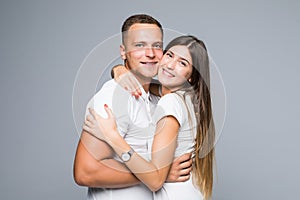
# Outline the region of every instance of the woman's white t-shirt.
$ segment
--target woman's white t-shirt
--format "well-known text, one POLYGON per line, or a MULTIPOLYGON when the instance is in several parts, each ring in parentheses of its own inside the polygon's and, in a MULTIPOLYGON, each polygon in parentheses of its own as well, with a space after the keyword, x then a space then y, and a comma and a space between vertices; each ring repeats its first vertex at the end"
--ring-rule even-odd
MULTIPOLYGON (((174 158, 181 156, 185 153, 192 152, 194 147, 196 134, 196 120, 194 108, 190 96, 186 94, 185 99, 183 96, 184 92, 180 91, 175 92, 177 93, 172 93, 164 95, 159 101, 157 105, 156 109, 153 115, 153 126, 161 119, 166 116, 172 116, 176 118, 180 125, 178 133, 177 142, 177 146, 175 151, 174 158)), ((191 200, 195 199, 199 200, 203 199, 201 192, 194 186, 191 177, 188 181, 184 182, 170 183, 164 183, 163 187, 158 191, 153 193, 155 200, 177 200, 187 199, 191 200)))

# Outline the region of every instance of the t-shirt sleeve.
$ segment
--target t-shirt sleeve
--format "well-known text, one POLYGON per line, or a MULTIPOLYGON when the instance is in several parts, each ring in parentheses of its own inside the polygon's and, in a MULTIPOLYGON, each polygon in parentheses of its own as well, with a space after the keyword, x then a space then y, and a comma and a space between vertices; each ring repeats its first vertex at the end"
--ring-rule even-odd
POLYGON ((87 105, 86 109, 85 118, 86 120, 87 115, 90 114, 88 108, 93 108, 94 109, 96 113, 105 118, 107 118, 108 117, 106 112, 104 108, 104 104, 107 104, 112 110, 114 114, 119 132, 122 136, 123 138, 128 131, 129 123, 129 119, 127 110, 128 98, 127 99, 125 95, 120 95, 119 91, 114 87, 104 87, 98 92, 91 99, 87 105), (116 97, 117 95, 119 97, 117 98, 116 97), (116 99, 118 99, 118 103, 117 101, 116 99), (124 105, 122 106, 119 105, 124 105))
POLYGON ((159 101, 157 105, 157 107, 153 115, 153 122, 156 124, 161 119, 166 116, 172 116, 176 118, 180 125, 181 127, 185 120, 184 113, 184 107, 183 100, 176 94, 172 93, 170 94, 164 95, 159 101))

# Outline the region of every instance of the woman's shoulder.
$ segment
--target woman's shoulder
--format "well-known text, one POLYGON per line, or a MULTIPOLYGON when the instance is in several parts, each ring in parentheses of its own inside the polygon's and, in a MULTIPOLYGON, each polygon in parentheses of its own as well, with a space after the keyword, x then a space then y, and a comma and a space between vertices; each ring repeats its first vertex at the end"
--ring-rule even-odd
POLYGON ((182 104, 184 100, 182 95, 177 93, 170 93, 168 94, 167 94, 160 98, 159 103, 167 104, 171 105, 169 104, 182 104))
POLYGON ((174 93, 171 93, 164 95, 159 101, 154 114, 153 116, 154 120, 155 123, 163 117, 166 116, 172 116, 176 118, 180 125, 181 126, 182 126, 185 120, 186 112, 185 104, 183 98, 178 94, 174 93))

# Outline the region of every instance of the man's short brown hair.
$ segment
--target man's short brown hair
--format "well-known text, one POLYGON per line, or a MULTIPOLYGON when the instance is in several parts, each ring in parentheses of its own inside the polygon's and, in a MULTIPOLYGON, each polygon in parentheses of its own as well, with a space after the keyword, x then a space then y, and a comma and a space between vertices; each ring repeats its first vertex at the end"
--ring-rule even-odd
POLYGON ((133 15, 127 18, 124 22, 121 29, 122 33, 122 42, 124 45, 124 40, 125 34, 130 28, 133 24, 139 23, 148 24, 154 24, 158 26, 161 30, 161 31, 163 35, 163 31, 162 26, 157 20, 150 16, 145 14, 135 14, 137 15, 133 15))

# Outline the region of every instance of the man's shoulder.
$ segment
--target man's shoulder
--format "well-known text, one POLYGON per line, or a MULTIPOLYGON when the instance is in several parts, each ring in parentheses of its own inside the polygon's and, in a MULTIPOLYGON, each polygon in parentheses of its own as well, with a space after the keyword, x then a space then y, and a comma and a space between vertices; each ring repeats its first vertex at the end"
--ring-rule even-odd
POLYGON ((94 95, 94 98, 103 98, 103 96, 109 96, 111 97, 115 94, 113 93, 118 93, 118 94, 122 93, 127 94, 125 93, 129 93, 124 89, 113 79, 110 80, 104 83, 100 90, 94 95))
POLYGON ((99 91, 108 89, 112 89, 116 87, 118 86, 116 85, 118 85, 114 79, 112 79, 107 81, 103 84, 103 85, 99 91))
POLYGON ((116 82, 114 81, 116 80, 112 79, 104 83, 104 84, 100 90, 92 97, 89 103, 89 104, 95 106, 93 107, 103 106, 105 103, 113 109, 114 108, 116 103, 118 104, 125 105, 128 100, 128 99, 131 95, 116 82))

